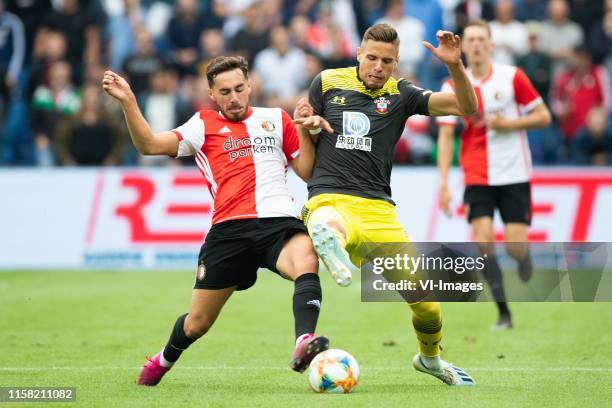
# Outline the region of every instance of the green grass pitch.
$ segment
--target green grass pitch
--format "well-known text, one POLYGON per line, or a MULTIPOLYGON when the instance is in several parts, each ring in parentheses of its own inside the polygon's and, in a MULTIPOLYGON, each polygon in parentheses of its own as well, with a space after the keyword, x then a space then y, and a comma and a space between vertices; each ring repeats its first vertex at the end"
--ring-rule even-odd
POLYGON ((479 384, 472 388, 453 388, 413 370, 409 362, 417 347, 407 306, 399 303, 360 303, 359 284, 339 289, 328 276, 323 276, 323 305, 318 331, 330 337, 332 347, 345 349, 356 357, 361 367, 361 382, 351 395, 318 395, 309 390, 306 376, 293 373, 288 366, 293 344, 293 323, 291 303, 293 284, 262 270, 256 286, 233 296, 210 332, 191 347, 157 387, 139 387, 134 384, 145 355, 154 355, 165 343, 177 315, 186 311, 195 274, 184 272, 0 272, 0 386, 67 386, 77 387, 77 403, 51 404, 55 406, 112 407, 151 406, 167 407, 306 406, 408 406, 447 407, 560 406, 608 406, 612 398, 610 379, 612 372, 612 304, 513 303, 515 330, 491 333, 487 327, 496 319, 493 304, 444 304, 444 358, 469 371, 479 384))

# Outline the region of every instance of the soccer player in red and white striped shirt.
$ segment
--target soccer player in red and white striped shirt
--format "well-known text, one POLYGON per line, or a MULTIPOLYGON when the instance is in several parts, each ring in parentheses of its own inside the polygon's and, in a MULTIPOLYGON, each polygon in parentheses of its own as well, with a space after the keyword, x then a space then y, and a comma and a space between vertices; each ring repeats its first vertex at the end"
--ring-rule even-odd
MULTIPOLYGON (((485 274, 498 305, 500 316, 495 328, 511 328, 512 323, 502 286, 501 273, 493 252, 493 210, 498 209, 505 226, 504 234, 509 254, 518 261, 521 278, 528 279, 531 273, 531 265, 527 244, 527 232, 532 213, 530 189, 531 159, 526 130, 544 127, 550 123, 551 116, 542 99, 522 70, 516 67, 492 63, 491 56, 493 45, 488 24, 482 20, 468 23, 464 30, 462 43, 468 66, 468 75, 478 98, 478 112, 464 119, 464 130, 461 136, 460 163, 464 171, 465 183, 464 203, 475 241, 479 242, 482 251, 488 255, 488 263, 485 274)), ((438 117, 439 131, 439 152, 438 163, 441 177, 440 194, 440 206, 445 213, 450 216, 451 193, 448 186, 448 172, 452 162, 454 133, 457 117, 438 117)), ((444 91, 453 92, 453 84, 449 81, 442 86, 444 91)))
POLYGON ((156 385, 188 346, 209 330, 227 300, 235 290, 245 290, 255 284, 259 267, 267 268, 295 282, 293 305, 295 320, 296 347, 289 366, 296 371, 303 372, 316 354, 328 348, 328 338, 314 335, 321 302, 321 290, 317 268, 317 258, 305 226, 297 217, 286 181, 287 165, 291 164, 298 175, 306 180, 310 177, 314 161, 314 146, 307 131, 320 128, 331 130, 328 123, 318 116, 301 121, 297 129, 288 114, 279 108, 264 108, 250 107, 248 101, 250 92, 247 64, 243 57, 218 57, 208 64, 207 79, 210 86, 209 95, 219 107, 219 111, 201 110, 183 125, 173 130, 154 134, 138 108, 135 97, 126 81, 114 72, 106 71, 102 83, 104 90, 121 104, 134 145, 141 154, 179 156, 195 155, 197 166, 207 181, 214 203, 212 226, 201 249, 189 313, 178 317, 166 346, 143 366, 138 383, 144 385, 156 385))

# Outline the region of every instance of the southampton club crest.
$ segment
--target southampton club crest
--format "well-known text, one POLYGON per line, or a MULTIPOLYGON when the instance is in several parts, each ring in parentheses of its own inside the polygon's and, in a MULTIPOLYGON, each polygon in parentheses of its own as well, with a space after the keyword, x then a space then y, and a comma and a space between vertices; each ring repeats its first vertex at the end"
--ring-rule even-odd
POLYGON ((376 106, 375 110, 379 113, 382 114, 386 114, 388 111, 389 106, 392 102, 390 100, 383 96, 378 98, 373 101, 376 106))

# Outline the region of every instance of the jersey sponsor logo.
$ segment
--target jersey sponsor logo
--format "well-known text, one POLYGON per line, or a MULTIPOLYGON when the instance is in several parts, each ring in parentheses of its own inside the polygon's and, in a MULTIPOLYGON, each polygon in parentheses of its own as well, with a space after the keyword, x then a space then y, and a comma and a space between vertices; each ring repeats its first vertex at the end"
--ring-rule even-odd
POLYGON ((231 133, 231 130, 226 126, 224 126, 224 127, 220 129, 219 134, 226 133, 231 133))
POLYGON ((362 137, 367 135, 370 130, 370 121, 368 117, 364 113, 360 112, 348 111, 343 111, 343 135, 346 136, 362 137))
POLYGON ((262 129, 263 129, 268 132, 272 132, 275 130, 275 126, 273 122, 269 121, 263 121, 261 125, 262 129))
POLYGON ((343 106, 346 105, 346 97, 336 95, 336 96, 333 97, 331 101, 332 104, 341 105, 343 106))
POLYGON ((240 138, 234 138, 230 135, 223 144, 223 148, 229 155, 231 163, 240 158, 252 156, 254 154, 274 153, 277 146, 277 139, 273 136, 257 136, 252 139, 248 137, 240 138))
POLYGON ((390 100, 383 96, 378 98, 373 101, 376 106, 375 111, 381 114, 386 114, 388 111, 389 106, 392 102, 390 100))
POLYGON ((363 112, 343 111, 343 131, 341 135, 338 135, 337 141, 335 147, 338 148, 350 150, 354 150, 371 151, 372 147, 372 138, 366 136, 370 130, 370 120, 363 112))

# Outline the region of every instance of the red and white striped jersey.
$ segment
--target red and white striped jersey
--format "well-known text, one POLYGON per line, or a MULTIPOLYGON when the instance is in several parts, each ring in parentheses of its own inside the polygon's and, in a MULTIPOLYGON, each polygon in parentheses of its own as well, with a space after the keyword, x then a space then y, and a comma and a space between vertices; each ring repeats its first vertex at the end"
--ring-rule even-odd
MULTIPOLYGON (((482 80, 475 79, 468 68, 468 76, 474 88, 478 101, 478 111, 473 115, 463 118, 465 127, 461 137, 460 163, 464 171, 466 185, 505 185, 530 181, 531 175, 531 156, 526 131, 499 132, 487 128, 485 120, 499 114, 508 119, 515 119, 530 111, 543 102, 541 98, 525 74, 521 69, 512 66, 493 64, 488 74, 482 80)), ((444 116, 437 119, 439 125, 456 125, 458 117, 452 116, 444 116)), ((446 81, 442 87, 442 92, 454 92, 452 81, 446 81)))
POLYGON ((201 110, 195 114, 184 124, 174 130, 179 140, 178 157, 195 155, 197 166, 208 182, 210 193, 213 198, 213 224, 228 220, 252 218, 285 217, 297 217, 292 198, 287 186, 287 166, 299 153, 299 142, 296 129, 289 115, 280 108, 250 108, 244 120, 235 122, 227 119, 219 112, 208 110, 201 110))

